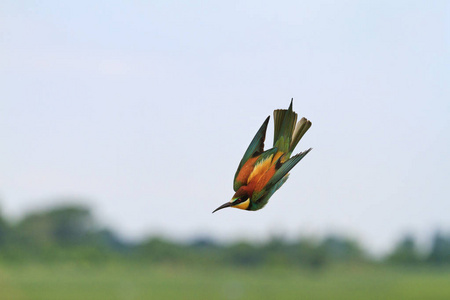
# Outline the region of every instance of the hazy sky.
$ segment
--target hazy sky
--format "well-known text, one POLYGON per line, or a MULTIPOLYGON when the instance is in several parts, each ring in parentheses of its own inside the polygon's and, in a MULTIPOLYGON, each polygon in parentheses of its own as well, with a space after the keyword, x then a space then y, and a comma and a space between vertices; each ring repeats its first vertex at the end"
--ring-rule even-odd
MULTIPOLYGON (((276 233, 291 237, 332 232, 352 235, 377 251, 384 251, 403 234, 409 232, 425 237, 436 229, 450 230, 450 22, 450 1, 113 1, 2 1, 0 5, 0 209, 9 216, 19 216, 32 209, 46 207, 67 196, 80 197, 104 223, 131 238, 158 232, 184 239, 200 234, 223 240, 247 236, 258 241, 276 233), (287 108, 292 96, 296 112, 312 120, 313 125, 297 147, 298 152, 313 146, 312 151, 294 168, 288 181, 273 197, 265 209, 255 212, 227 209, 211 215, 211 211, 231 198, 233 177, 243 153, 265 118, 278 108, 287 108)), ((273 124, 271 119, 266 144, 272 144, 273 124)))

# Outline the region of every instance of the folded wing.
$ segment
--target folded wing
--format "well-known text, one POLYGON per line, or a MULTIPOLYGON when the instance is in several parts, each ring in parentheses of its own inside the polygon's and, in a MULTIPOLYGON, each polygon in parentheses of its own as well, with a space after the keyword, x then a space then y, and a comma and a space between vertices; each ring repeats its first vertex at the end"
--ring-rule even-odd
POLYGON ((240 162, 240 163, 234 177, 234 183, 233 187, 236 192, 242 184, 243 185, 247 183, 242 181, 248 178, 240 178, 245 176, 238 176, 244 166, 250 159, 255 158, 251 163, 252 167, 256 161, 256 157, 262 153, 264 149, 264 144, 267 127, 270 117, 269 115, 266 119, 260 128, 251 142, 244 155, 240 162))

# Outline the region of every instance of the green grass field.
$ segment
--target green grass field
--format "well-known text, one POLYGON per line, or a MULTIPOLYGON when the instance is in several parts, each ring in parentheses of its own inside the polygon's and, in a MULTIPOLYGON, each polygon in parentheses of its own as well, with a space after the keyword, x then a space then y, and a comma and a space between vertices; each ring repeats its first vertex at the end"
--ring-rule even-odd
POLYGON ((40 265, 28 265, 0 266, 0 300, 19 300, 37 299, 48 300, 113 299, 122 300, 147 299, 325 299, 450 299, 450 271, 429 270, 401 270, 384 267, 343 267, 317 272, 312 272, 290 269, 243 269, 233 268, 173 266, 105 265, 92 266, 80 264, 40 265))

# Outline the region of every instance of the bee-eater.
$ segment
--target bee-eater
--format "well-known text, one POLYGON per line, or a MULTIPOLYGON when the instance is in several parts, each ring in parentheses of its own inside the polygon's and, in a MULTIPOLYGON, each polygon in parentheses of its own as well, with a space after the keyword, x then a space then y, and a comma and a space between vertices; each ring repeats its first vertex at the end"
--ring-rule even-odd
POLYGON ((235 193, 230 201, 217 208, 213 213, 218 210, 228 207, 233 207, 245 210, 255 211, 264 207, 270 198, 286 181, 289 175, 288 173, 312 148, 291 157, 292 152, 302 137, 311 126, 311 122, 303 117, 297 124, 297 114, 293 110, 293 98, 288 109, 278 109, 274 111, 274 140, 273 147, 264 151, 264 143, 266 131, 270 116, 268 116, 254 137, 240 162, 234 178, 234 189, 235 193))

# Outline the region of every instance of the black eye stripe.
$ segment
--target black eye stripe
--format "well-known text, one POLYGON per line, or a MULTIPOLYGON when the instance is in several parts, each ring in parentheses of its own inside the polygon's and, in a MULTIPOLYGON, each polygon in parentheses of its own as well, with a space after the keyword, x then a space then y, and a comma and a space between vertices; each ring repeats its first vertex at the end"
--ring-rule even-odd
POLYGON ((239 204, 244 202, 249 198, 247 197, 242 197, 244 198, 239 198, 234 201, 233 204, 234 205, 239 204))

